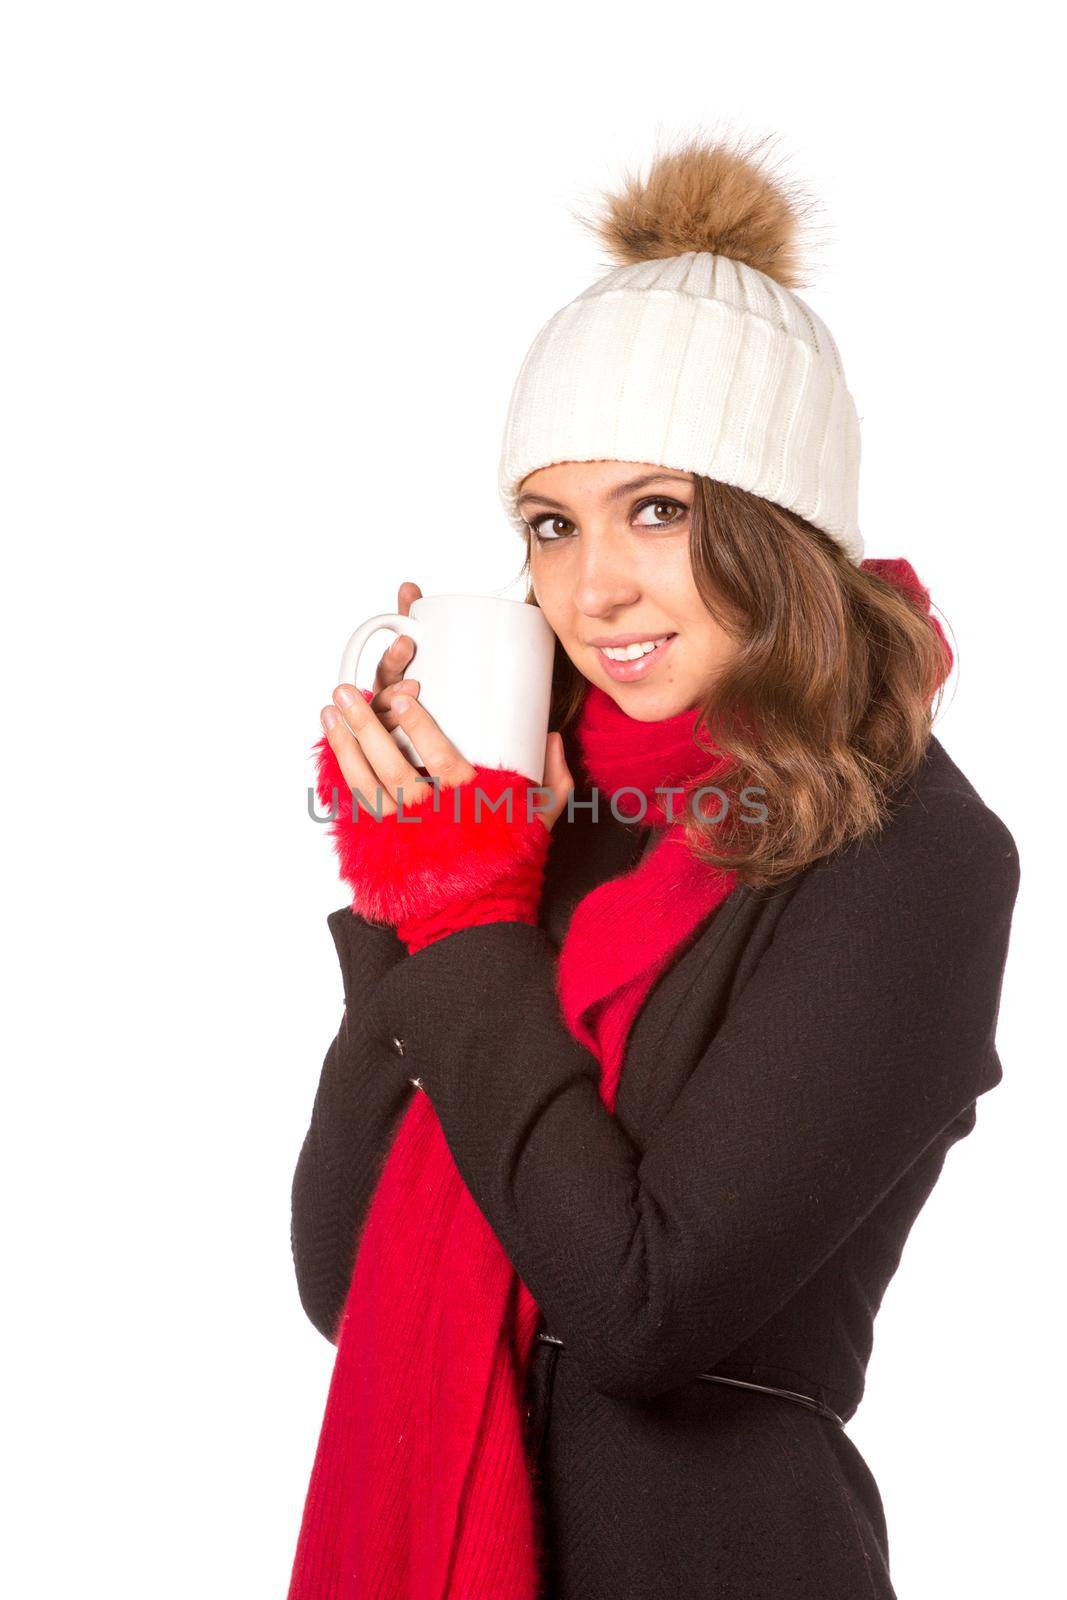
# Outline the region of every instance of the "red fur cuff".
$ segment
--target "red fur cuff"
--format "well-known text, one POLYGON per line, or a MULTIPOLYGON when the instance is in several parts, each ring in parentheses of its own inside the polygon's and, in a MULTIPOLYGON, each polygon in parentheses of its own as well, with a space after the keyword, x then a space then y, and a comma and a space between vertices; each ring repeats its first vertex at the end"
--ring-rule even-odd
POLYGON ((544 860, 536 859, 524 863, 508 878, 500 880, 492 890, 472 900, 454 901, 440 911, 427 916, 407 918, 397 924, 397 934, 411 954, 461 929, 504 921, 517 921, 536 926, 539 918, 539 906, 544 874, 544 860))
MULTIPOLYGON (((477 766, 469 782, 449 788, 420 782, 415 796, 403 795, 402 809, 379 817, 355 800, 328 741, 322 736, 314 747, 317 763, 317 796, 323 811, 337 811, 329 825, 339 859, 341 876, 353 891, 352 910, 372 921, 396 926, 434 916, 459 903, 512 896, 523 906, 538 898, 551 832, 526 800, 529 789, 538 787, 514 770, 477 766)), ((377 805, 376 792, 365 795, 368 807, 377 805)), ((490 919, 505 920, 506 912, 490 919)))

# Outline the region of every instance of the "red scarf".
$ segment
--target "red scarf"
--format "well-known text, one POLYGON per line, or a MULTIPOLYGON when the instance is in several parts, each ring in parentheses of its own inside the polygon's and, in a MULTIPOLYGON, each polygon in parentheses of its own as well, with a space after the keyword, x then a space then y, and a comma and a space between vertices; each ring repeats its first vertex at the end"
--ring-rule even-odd
MULTIPOLYGON (((287 1600, 536 1600, 544 1583, 539 1500, 525 1441, 523 1388, 540 1312, 458 1173, 429 1096, 417 1093, 401 1123, 368 1210, 337 1335, 337 1349, 287 1600)), ((634 868, 589 892, 574 911, 556 969, 562 1021, 600 1062, 602 1103, 613 1112, 630 1027, 654 981, 734 887, 736 877, 696 861, 683 841, 683 794, 672 796, 673 824, 656 786, 688 786, 698 777, 713 785, 728 763, 703 733, 703 750, 693 740, 698 708, 652 723, 633 720, 603 691, 590 683, 576 729, 583 762, 605 808, 624 785, 640 790, 648 805, 643 817, 664 835, 634 868), (631 937, 639 914, 642 939, 631 937)), ((894 581, 923 606, 930 602, 907 561, 869 562, 864 567, 894 581)), ((628 792, 616 802, 619 813, 641 817, 638 796, 628 792)))

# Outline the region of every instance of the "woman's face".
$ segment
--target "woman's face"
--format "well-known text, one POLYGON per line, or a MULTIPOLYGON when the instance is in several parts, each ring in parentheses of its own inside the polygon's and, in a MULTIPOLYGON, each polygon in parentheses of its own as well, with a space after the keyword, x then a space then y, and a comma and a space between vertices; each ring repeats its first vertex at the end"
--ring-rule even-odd
POLYGON ((532 528, 530 570, 536 600, 574 665, 638 721, 657 721, 691 708, 701 701, 737 648, 735 642, 708 612, 694 582, 689 555, 690 519, 693 491, 691 475, 640 463, 601 460, 557 463, 528 474, 520 486, 519 510, 532 528), (624 662, 610 659, 599 646, 616 640, 649 642, 669 638, 648 655, 624 662))

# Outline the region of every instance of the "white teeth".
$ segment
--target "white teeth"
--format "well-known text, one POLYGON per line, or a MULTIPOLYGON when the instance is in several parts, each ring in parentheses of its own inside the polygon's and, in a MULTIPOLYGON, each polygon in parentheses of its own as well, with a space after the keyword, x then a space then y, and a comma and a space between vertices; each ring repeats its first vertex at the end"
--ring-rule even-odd
POLYGON ((636 659, 650 652, 667 639, 668 635, 657 639, 641 642, 625 647, 612 648, 608 647, 601 647, 602 653, 610 659, 621 661, 636 659))

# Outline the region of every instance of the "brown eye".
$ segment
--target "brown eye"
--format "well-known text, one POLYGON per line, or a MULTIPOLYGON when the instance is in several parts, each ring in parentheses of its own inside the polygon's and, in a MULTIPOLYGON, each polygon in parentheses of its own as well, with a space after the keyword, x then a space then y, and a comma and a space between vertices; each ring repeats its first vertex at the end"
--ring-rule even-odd
POLYGON ((565 528, 572 526, 567 519, 557 514, 547 514, 541 518, 530 520, 528 525, 539 543, 554 542, 565 536, 559 532, 557 525, 562 524, 565 528), (546 524, 552 526, 555 531, 549 532, 544 531, 546 524))
POLYGON ((655 514, 654 520, 639 522, 638 526, 651 527, 669 527, 683 520, 688 511, 688 507, 678 502, 670 500, 657 500, 647 502, 639 508, 640 512, 650 511, 655 514), (666 513, 665 517, 659 514, 666 513))

